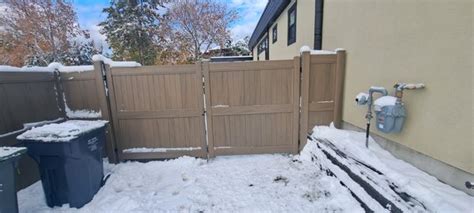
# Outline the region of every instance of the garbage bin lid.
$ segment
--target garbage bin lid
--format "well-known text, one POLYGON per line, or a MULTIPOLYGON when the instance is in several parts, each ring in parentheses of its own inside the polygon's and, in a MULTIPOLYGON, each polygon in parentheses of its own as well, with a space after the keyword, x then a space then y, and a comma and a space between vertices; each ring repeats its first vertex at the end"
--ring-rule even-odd
POLYGON ((27 149, 24 147, 0 147, 0 161, 4 161, 14 157, 16 157, 25 153, 27 149))
POLYGON ((65 122, 49 124, 29 130, 18 136, 17 139, 22 140, 31 140, 45 142, 67 142, 72 140, 87 132, 103 127, 107 122, 103 120, 90 121, 84 120, 69 120, 65 122))

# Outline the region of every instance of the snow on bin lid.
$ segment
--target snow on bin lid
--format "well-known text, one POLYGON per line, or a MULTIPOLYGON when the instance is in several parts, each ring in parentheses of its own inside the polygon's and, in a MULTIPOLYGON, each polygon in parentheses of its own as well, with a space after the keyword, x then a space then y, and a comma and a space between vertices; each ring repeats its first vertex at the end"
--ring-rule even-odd
POLYGON ((47 142, 66 142, 76 138, 80 135, 87 132, 104 126, 108 121, 99 120, 95 121, 75 120, 69 120, 62 123, 57 123, 45 125, 40 127, 34 128, 25 132, 17 137, 17 139, 22 140, 31 140, 47 142))
POLYGON ((0 147, 0 161, 3 161, 9 159, 9 158, 17 156, 27 151, 25 147, 0 147))
POLYGON ((381 111, 381 108, 385 106, 392 106, 396 104, 396 102, 397 98, 393 96, 383 96, 379 98, 374 102, 374 110, 379 111, 381 111))

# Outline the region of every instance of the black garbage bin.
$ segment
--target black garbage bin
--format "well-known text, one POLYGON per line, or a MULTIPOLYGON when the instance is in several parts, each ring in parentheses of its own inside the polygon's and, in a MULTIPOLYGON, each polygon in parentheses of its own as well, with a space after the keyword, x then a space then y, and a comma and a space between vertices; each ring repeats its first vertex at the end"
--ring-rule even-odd
POLYGON ((61 206, 69 202, 70 207, 80 208, 89 202, 101 187, 103 176, 103 168, 102 155, 105 139, 105 121, 88 121, 70 120, 62 123, 45 125, 41 127, 32 129, 17 137, 28 149, 28 154, 38 163, 40 172, 41 179, 48 207, 61 206))
POLYGON ((14 212, 18 212, 17 197, 15 186, 15 176, 16 166, 19 159, 26 151, 26 148, 22 147, 0 147, 0 213, 14 212))

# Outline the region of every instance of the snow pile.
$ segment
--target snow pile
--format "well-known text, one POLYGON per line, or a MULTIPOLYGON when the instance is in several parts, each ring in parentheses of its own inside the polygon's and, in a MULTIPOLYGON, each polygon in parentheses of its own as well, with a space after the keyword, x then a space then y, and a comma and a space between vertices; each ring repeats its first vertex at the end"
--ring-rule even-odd
POLYGON ((110 65, 110 67, 137 67, 141 66, 141 64, 137 62, 133 61, 114 61, 102 55, 94 55, 92 58, 93 61, 102 61, 106 64, 110 65))
MULTIPOLYGON (((403 191, 413 196, 425 205, 429 211, 438 212, 468 212, 472 211, 472 205, 474 202, 474 198, 439 181, 434 177, 416 168, 410 164, 396 158, 387 151, 383 149, 371 138, 369 149, 365 148, 365 133, 342 130, 325 126, 318 126, 313 129, 312 137, 326 139, 332 142, 338 149, 342 151, 348 156, 376 169, 384 174, 390 180, 386 180, 396 185, 403 191)), ((303 149, 302 154, 311 152, 315 143, 308 141, 308 145, 303 149)))
POLYGON ((374 101, 374 110, 377 111, 381 111, 381 108, 385 106, 392 106, 396 104, 397 98, 393 96, 383 96, 374 101))
POLYGON ((46 207, 40 181, 18 193, 18 197, 20 212, 357 212, 363 212, 363 210, 350 194, 335 178, 328 176, 315 167, 312 162, 303 161, 291 156, 276 154, 270 155, 236 156, 218 157, 209 161, 188 157, 184 157, 167 161, 155 161, 146 163, 130 162, 114 165, 106 165, 106 173, 110 172, 111 176, 92 201, 79 210, 70 208, 66 205, 53 209, 46 207))
POLYGON ((26 151, 26 148, 24 147, 0 147, 0 160, 5 159, 8 157, 9 158, 10 156, 13 157, 17 155, 22 152, 26 151))
POLYGON ((100 120, 96 121, 73 120, 69 120, 63 123, 55 124, 49 124, 29 130, 18 136, 17 139, 22 140, 31 140, 47 142, 64 142, 69 141, 76 138, 82 134, 87 132, 104 126, 108 122, 100 120))
POLYGON ((123 153, 142 153, 157 152, 161 152, 178 151, 187 151, 200 150, 203 148, 199 147, 187 147, 169 148, 150 148, 141 147, 137 148, 133 148, 125 149, 124 148, 123 153))

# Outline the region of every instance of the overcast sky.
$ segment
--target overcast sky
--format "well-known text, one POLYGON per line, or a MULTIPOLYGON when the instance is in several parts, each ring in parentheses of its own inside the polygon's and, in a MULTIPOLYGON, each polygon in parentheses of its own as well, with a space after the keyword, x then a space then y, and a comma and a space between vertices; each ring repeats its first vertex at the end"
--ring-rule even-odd
MULTIPOLYGON (((232 38, 235 40, 240 39, 246 36, 250 36, 253 31, 268 0, 220 0, 238 11, 239 15, 239 19, 232 24, 231 27, 232 38)), ((92 37, 99 43, 105 44, 105 36, 101 35, 97 26, 97 24, 106 18, 106 14, 102 14, 102 8, 109 6, 109 0, 75 0, 74 3, 78 16, 79 22, 82 28, 90 30, 92 37)))

